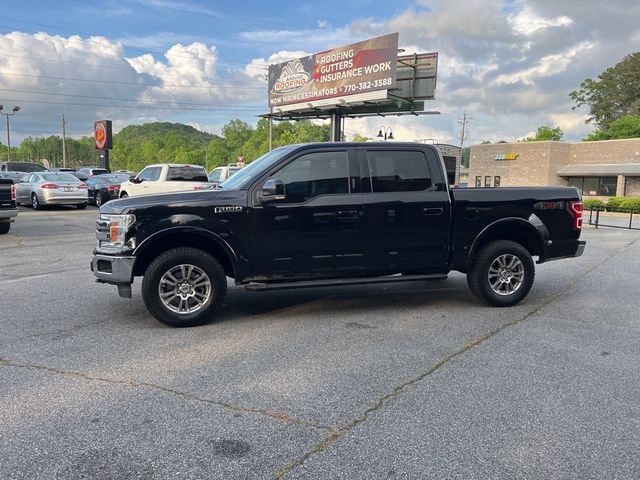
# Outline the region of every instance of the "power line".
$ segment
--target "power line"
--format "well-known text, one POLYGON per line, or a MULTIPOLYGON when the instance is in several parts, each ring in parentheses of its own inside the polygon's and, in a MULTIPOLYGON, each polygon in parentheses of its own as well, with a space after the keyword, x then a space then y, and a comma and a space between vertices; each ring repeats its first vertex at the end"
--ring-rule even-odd
POLYGON ((253 108, 254 106, 250 105, 221 103, 219 104, 205 104, 201 103, 166 101, 144 100, 123 98, 109 97, 87 95, 69 94, 50 92, 42 92, 36 91, 0 88, 0 91, 32 94, 56 96, 70 97, 105 100, 126 101, 136 102, 138 103, 155 105, 155 104, 186 105, 208 107, 217 107, 221 106, 230 107, 238 107, 242 108, 249 107, 253 108))
POLYGON ((175 107, 145 106, 127 105, 97 104, 93 104, 74 102, 64 102, 40 101, 21 99, 11 99, 7 102, 15 102, 37 104, 43 104, 73 106, 102 107, 132 109, 151 109, 162 110, 185 111, 203 111, 216 112, 223 111, 240 113, 241 112, 256 112, 263 111, 263 108, 251 107, 241 108, 237 107, 233 108, 226 108, 224 107, 212 109, 211 108, 175 107))
POLYGON ((86 79, 62 77, 43 75, 37 75, 20 73, 4 72, 0 72, 0 75, 17 76, 35 78, 41 78, 70 81, 76 81, 94 83, 116 84, 123 85, 129 85, 143 87, 164 87, 181 88, 204 89, 230 89, 257 90, 264 91, 264 88, 250 87, 220 86, 201 86, 187 85, 165 84, 156 85, 136 82, 126 82, 107 80, 86 79))

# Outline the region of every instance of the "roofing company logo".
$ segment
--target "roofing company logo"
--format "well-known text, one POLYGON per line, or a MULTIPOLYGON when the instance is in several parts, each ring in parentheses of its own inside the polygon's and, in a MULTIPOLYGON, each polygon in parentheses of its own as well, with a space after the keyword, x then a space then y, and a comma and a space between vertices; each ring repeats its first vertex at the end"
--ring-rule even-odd
POLYGON ((310 82, 311 78, 310 74, 306 71, 299 59, 296 59, 291 61, 283 68, 279 78, 275 83, 272 90, 275 93, 287 93, 292 92, 301 88, 308 84, 310 82))

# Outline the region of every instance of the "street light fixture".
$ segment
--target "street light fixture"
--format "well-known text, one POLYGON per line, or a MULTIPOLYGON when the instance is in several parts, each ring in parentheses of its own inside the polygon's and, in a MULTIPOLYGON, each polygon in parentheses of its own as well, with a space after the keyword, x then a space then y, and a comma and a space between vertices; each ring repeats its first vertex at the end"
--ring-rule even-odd
POLYGON ((20 106, 14 106, 11 113, 7 113, 3 112, 3 105, 0 105, 0 114, 4 115, 6 116, 7 128, 7 161, 10 162, 10 150, 11 146, 10 141, 10 126, 9 117, 15 115, 15 113, 19 111, 20 110, 20 106))
POLYGON ((392 140, 394 139, 392 131, 390 127, 381 126, 381 127, 377 136, 377 138, 383 138, 385 142, 387 140, 392 140))

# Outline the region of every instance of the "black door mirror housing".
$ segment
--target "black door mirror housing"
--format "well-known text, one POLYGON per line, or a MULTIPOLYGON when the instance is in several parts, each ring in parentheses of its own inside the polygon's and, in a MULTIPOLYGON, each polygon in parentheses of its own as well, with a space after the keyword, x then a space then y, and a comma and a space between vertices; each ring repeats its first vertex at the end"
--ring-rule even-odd
POLYGON ((286 198, 285 187, 283 181, 279 179, 270 179, 265 182, 259 195, 259 199, 260 203, 268 203, 268 202, 285 200, 286 198))
POLYGON ((131 178, 130 176, 130 181, 135 184, 138 184, 142 182, 143 180, 138 178, 134 176, 132 176, 131 178))

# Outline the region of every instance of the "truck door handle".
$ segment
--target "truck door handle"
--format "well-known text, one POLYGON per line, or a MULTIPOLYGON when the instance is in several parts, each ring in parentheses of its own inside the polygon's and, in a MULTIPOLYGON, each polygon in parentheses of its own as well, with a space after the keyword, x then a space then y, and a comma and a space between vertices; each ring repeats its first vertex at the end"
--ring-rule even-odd
POLYGON ((347 223, 353 223, 358 221, 360 217, 361 211, 357 210, 351 210, 347 211, 337 211, 337 217, 339 221, 347 223))
POLYGON ((423 215, 426 216, 433 216, 442 215, 444 211, 445 210, 441 207, 433 208, 428 207, 424 207, 422 210, 423 215))

